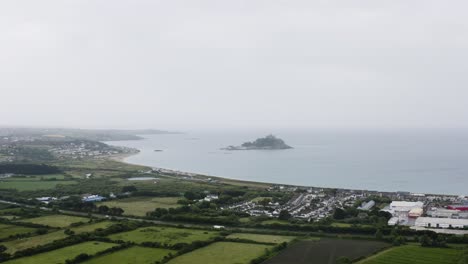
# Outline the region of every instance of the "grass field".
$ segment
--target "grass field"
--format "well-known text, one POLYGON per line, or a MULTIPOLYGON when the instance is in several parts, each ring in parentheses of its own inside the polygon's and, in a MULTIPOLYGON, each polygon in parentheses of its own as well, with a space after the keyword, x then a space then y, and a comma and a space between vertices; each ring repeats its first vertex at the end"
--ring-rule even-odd
POLYGON ((147 197, 134 197, 132 198, 122 199, 104 202, 98 204, 98 206, 103 205, 110 207, 118 207, 123 209, 125 215, 145 216, 147 212, 153 211, 157 208, 172 208, 178 206, 177 201, 182 198, 178 197, 157 197, 153 198, 147 197))
POLYGON ((374 241, 353 240, 337 239, 322 239, 317 241, 301 241, 292 245, 271 259, 263 263, 266 264, 287 264, 291 263, 300 264, 307 264, 311 263, 318 264, 327 264, 334 263, 340 257, 347 257, 351 259, 355 259, 364 256, 368 256, 388 246, 388 244, 374 241))
POLYGON ((21 222, 26 222, 43 225, 54 227, 66 227, 73 223, 82 222, 87 222, 90 220, 87 218, 74 216, 62 215, 47 215, 49 216, 44 216, 33 218, 21 220, 21 222))
POLYGON ((33 232, 37 229, 33 228, 25 227, 12 225, 2 224, 0 224, 0 239, 4 239, 9 237, 13 235, 24 234, 32 232, 33 232))
POLYGON ((47 244, 52 242, 55 240, 59 240, 64 238, 67 237, 62 230, 41 235, 25 238, 18 239, 6 242, 0 243, 7 247, 7 251, 6 252, 11 254, 12 253, 30 248, 47 244))
POLYGON ((95 242, 91 241, 59 249, 44 253, 38 254, 33 256, 16 259, 4 263, 13 264, 58 264, 64 263, 68 259, 72 259, 81 253, 85 253, 91 255, 95 254, 99 252, 115 246, 116 244, 100 242, 95 242))
POLYGON ((258 242, 265 243, 276 243, 278 244, 284 242, 289 242, 291 241, 296 237, 290 236, 269 235, 257 234, 239 233, 235 233, 230 235, 226 238, 237 239, 246 239, 258 242))
POLYGON ((461 257, 462 251, 458 249, 444 248, 427 248, 421 247, 417 245, 407 245, 405 246, 395 247, 370 257, 358 263, 363 264, 404 264, 408 263, 415 264, 457 264, 460 257, 461 257))
POLYGON ((113 225, 113 223, 108 221, 104 221, 102 222, 94 223, 83 225, 77 227, 69 228, 77 234, 87 232, 92 232, 100 228, 104 229, 112 225, 113 225))
POLYGON ((99 264, 116 263, 123 264, 146 263, 153 263, 161 260, 170 253, 174 254, 177 252, 171 250, 155 248, 148 248, 136 246, 115 252, 97 257, 83 263, 90 264, 99 264))
POLYGON ((144 227, 132 231, 115 234, 109 236, 110 239, 114 240, 118 240, 129 241, 137 243, 148 242, 154 242, 165 243, 171 245, 179 243, 191 243, 195 241, 204 241, 209 240, 217 236, 219 232, 190 229, 186 229, 167 227, 144 227))
POLYGON ((178 257, 168 262, 170 264, 206 264, 210 263, 237 264, 249 264, 251 260, 264 254, 266 249, 273 247, 264 245, 243 243, 222 242, 218 242, 205 247, 201 248, 178 257))
POLYGON ((67 185, 76 183, 76 181, 31 181, 21 180, 19 181, 2 181, 0 184, 0 188, 3 189, 15 189, 19 191, 30 191, 47 189, 51 189, 55 188, 58 184, 62 184, 67 185))
MULTIPOLYGON (((7 249, 7 253, 12 253, 30 248, 47 244, 51 243, 56 240, 60 240, 67 237, 62 229, 58 231, 56 231, 42 235, 8 241, 0 244, 6 245, 7 249)), ((81 226, 70 229, 77 234, 85 232, 90 232, 95 230, 99 228, 105 228, 111 226, 112 222, 103 221, 105 222, 100 222, 81 226)))

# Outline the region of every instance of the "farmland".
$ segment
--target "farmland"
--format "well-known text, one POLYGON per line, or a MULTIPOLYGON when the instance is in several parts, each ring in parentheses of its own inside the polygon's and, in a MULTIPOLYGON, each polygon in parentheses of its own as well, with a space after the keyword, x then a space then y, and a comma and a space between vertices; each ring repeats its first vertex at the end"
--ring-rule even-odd
POLYGON ((264 254, 266 250, 271 248, 271 246, 255 244, 224 242, 218 242, 205 247, 201 248, 178 257, 168 262, 170 264, 201 264, 212 263, 235 264, 248 264, 252 260, 264 254))
POLYGON ((91 232, 96 230, 97 229, 101 228, 103 229, 108 227, 112 225, 114 223, 107 221, 102 221, 104 222, 99 222, 90 224, 82 225, 77 227, 69 228, 73 231, 78 234, 80 233, 87 232, 91 232))
POLYGON ((1 243, 7 247, 7 253, 13 253, 17 251, 25 250, 25 249, 34 247, 47 244, 53 242, 53 241, 62 239, 68 236, 64 234, 64 232, 60 230, 42 235, 35 236, 27 238, 23 238, 5 242, 1 243))
POLYGON ((0 239, 4 239, 15 235, 31 233, 35 231, 37 229, 27 227, 11 225, 4 224, 0 224, 0 239))
POLYGON ((130 248, 104 255, 95 258, 83 263, 90 264, 95 264, 118 263, 124 264, 143 263, 153 263, 157 261, 161 261, 164 257, 170 254, 170 253, 175 254, 176 252, 172 250, 163 249, 155 248, 148 248, 135 246, 130 248))
POLYGON ((23 222, 27 222, 46 226, 55 227, 65 227, 69 226, 74 223, 82 222, 86 223, 90 220, 88 218, 72 216, 62 215, 47 215, 49 216, 44 216, 33 218, 22 220, 20 221, 23 222))
POLYGON ((172 245, 179 243, 191 243, 195 241, 206 241, 211 239, 217 236, 219 232, 201 230, 180 228, 164 227, 144 227, 132 231, 121 233, 116 234, 109 236, 110 239, 115 240, 119 240, 128 241, 136 243, 151 242, 157 242, 165 244, 172 245))
POLYGON ((73 181, 42 181, 38 180, 34 181, 21 180, 19 181, 2 181, 1 184, 1 189, 15 189, 19 191, 32 191, 36 190, 53 189, 58 185, 60 184, 65 185, 75 184, 77 182, 73 181))
MULTIPOLYGON (((25 238, 21 238, 1 243, 7 247, 7 253, 12 253, 30 248, 47 244, 54 242, 52 241, 63 239, 67 237, 63 230, 60 230, 41 235, 25 238)), ((84 225, 70 229, 77 234, 85 232, 91 232, 99 228, 105 228, 111 225, 111 222, 100 222, 91 224, 84 225)))
POLYGON ((449 248, 427 248, 421 247, 417 245, 405 245, 407 246, 395 247, 380 253, 358 263, 361 264, 403 264, 407 263, 416 264, 457 264, 460 257, 461 257, 462 251, 457 249, 449 248))
POLYGON ((99 205, 105 205, 109 207, 118 207, 123 209, 125 215, 145 216, 147 212, 155 210, 157 208, 172 208, 178 206, 177 201, 181 198, 177 197, 156 197, 152 198, 144 197, 133 197, 129 198, 116 200, 99 203, 99 205))
POLYGON ((388 244, 382 242, 354 240, 334 239, 322 239, 318 241, 301 241, 292 245, 281 253, 271 259, 266 261, 265 264, 284 264, 289 263, 304 264, 313 262, 315 264, 324 264, 335 263, 336 260, 341 257, 347 257, 350 259, 355 259, 364 256, 368 256, 381 249, 385 248, 388 244))
POLYGON ((81 253, 85 253, 91 255, 95 254, 99 252, 115 246, 115 244, 109 243, 91 241, 67 247, 36 255, 30 257, 26 257, 12 260, 4 263, 11 264, 41 264, 60 263, 64 263, 68 259, 72 259, 81 253))
POLYGON ((255 234, 239 233, 235 233, 228 236, 227 238, 232 239, 246 239, 262 243, 274 243, 279 244, 277 243, 289 242, 291 241, 296 237, 288 236, 271 235, 255 234))

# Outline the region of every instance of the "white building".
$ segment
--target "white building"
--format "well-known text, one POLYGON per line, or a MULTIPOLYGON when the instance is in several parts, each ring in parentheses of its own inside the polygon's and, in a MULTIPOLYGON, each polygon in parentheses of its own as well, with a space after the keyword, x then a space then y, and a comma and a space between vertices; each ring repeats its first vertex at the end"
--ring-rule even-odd
POLYGON ((419 227, 440 228, 459 228, 463 229, 468 227, 468 219, 460 219, 442 218, 422 217, 418 217, 416 221, 415 225, 419 227))
POLYGON ((421 210, 424 206, 424 203, 422 202, 416 202, 398 201, 392 201, 392 203, 390 205, 389 210, 391 213, 394 212, 408 212, 416 208, 421 208, 421 210))

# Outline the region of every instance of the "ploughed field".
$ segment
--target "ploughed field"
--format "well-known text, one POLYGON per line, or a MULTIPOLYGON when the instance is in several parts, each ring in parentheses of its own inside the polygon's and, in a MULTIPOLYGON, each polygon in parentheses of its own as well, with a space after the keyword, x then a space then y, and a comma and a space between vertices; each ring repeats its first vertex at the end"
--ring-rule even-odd
POLYGON ((406 263, 415 264, 458 264, 462 254, 462 250, 451 248, 433 248, 421 247, 418 245, 405 245, 407 246, 394 247, 384 251, 358 263, 361 264, 408 264, 406 263))
POLYGON ((298 264, 335 264, 340 257, 346 257, 352 260, 371 255, 376 252, 390 245, 382 242, 357 240, 335 239, 321 239, 316 241, 310 240, 300 241, 292 245, 271 259, 263 263, 266 264, 287 264, 291 263, 298 264))

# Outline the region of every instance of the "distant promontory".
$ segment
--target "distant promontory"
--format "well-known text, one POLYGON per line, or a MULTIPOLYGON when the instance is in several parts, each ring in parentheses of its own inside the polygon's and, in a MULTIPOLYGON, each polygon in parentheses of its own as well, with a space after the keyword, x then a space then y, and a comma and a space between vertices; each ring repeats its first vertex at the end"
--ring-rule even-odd
POLYGON ((259 138, 252 142, 246 142, 244 143, 240 146, 229 146, 224 150, 274 150, 291 149, 292 147, 286 144, 282 139, 278 138, 273 135, 268 135, 268 136, 261 138, 259 138))

